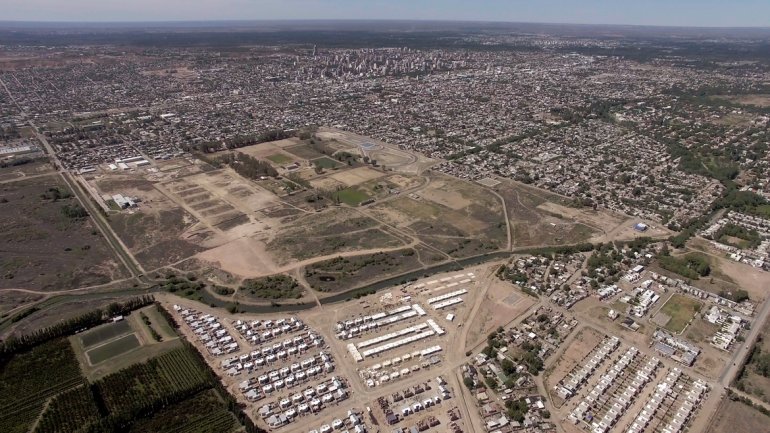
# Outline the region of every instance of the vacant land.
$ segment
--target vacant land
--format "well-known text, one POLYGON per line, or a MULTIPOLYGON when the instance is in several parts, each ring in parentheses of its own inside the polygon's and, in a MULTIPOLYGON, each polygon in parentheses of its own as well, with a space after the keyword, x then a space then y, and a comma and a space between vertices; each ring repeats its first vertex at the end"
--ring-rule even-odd
POLYGON ((386 253, 379 253, 348 257, 339 257, 308 266, 305 270, 305 277, 312 288, 324 292, 333 292, 351 289, 382 278, 387 275, 394 275, 423 267, 416 260, 416 254, 414 249, 410 248, 386 253))
POLYGON ((673 333, 681 333, 697 312, 699 312, 702 306, 702 303, 693 298, 684 295, 674 294, 659 311, 670 318, 664 327, 673 333))
POLYGON ((428 186, 416 193, 396 198, 383 203, 377 203, 367 209, 375 217, 414 236, 424 243, 454 257, 465 257, 497 250, 507 245, 507 233, 501 202, 494 194, 477 184, 463 181, 442 175, 433 175, 428 186))
POLYGON ((404 246, 404 242, 385 231, 380 223, 353 210, 344 208, 331 208, 321 213, 308 214, 297 219, 285 228, 277 233, 267 246, 278 263, 285 264, 301 260, 349 251, 366 250, 404 246))
POLYGON ((622 220, 607 214, 568 207, 568 202, 562 197, 506 180, 493 189, 501 195, 505 201, 512 230, 512 242, 514 247, 573 244, 587 241, 601 232, 601 228, 608 230, 617 226, 622 220))
POLYGON ((732 400, 727 396, 721 403, 706 433, 717 433, 732 432, 737 433, 766 431, 770 418, 757 410, 741 402, 732 400))
POLYGON ((726 100, 733 103, 743 105, 747 105, 759 107, 770 107, 770 94, 748 94, 744 95, 717 95, 712 97, 715 99, 721 99, 726 100))
MULTIPOLYGON (((737 389, 753 395, 765 402, 770 404, 770 328, 766 322, 763 327, 756 344, 746 365, 741 374, 736 380, 735 385, 737 389)), ((760 326, 758 323, 753 326, 760 326)))
POLYGON ((57 290, 101 284, 128 276, 88 216, 80 211, 80 205, 58 176, 44 176, 0 185, 0 207, 3 217, 0 221, 0 249, 2 257, 0 261, 0 288, 53 289, 57 290))

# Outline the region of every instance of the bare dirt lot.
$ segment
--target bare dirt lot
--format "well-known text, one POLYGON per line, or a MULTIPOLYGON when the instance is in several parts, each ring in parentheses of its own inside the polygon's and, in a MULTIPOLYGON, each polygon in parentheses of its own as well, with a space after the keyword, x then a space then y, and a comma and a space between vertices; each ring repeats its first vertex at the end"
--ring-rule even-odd
MULTIPOLYGON (((489 333, 501 326, 506 325, 526 312, 536 303, 535 299, 524 294, 509 283, 493 276, 487 281, 488 287, 478 311, 474 317, 473 322, 467 324, 468 332, 465 349, 469 350, 485 341, 489 333)), ((486 267, 482 272, 494 271, 498 266, 486 267)))
POLYGON ((0 288, 54 289, 58 290, 106 283, 115 279, 125 278, 127 274, 102 238, 100 233, 88 217, 76 218, 66 216, 63 212, 64 207, 79 206, 77 201, 66 188, 64 182, 57 176, 44 176, 0 185, 0 197, 4 198, 0 206, 0 288))
POLYGON ((287 264, 291 262, 342 252, 358 250, 368 250, 380 248, 393 248, 407 245, 407 243, 391 234, 378 222, 354 210, 345 208, 331 208, 320 214, 310 214, 299 218, 290 225, 279 231, 267 245, 279 264, 287 264))
POLYGON ((710 425, 706 431, 708 433, 722 433, 726 432, 743 433, 766 431, 770 418, 757 410, 750 407, 743 403, 724 398, 710 425))
POLYGON ((432 175, 427 186, 411 194, 373 205, 367 209, 373 217, 416 237, 427 245, 455 257, 465 257, 505 248, 507 244, 507 236, 501 202, 494 194, 479 185, 442 175, 432 175))
MULTIPOLYGON (((505 201, 511 226, 513 247, 536 246, 564 244, 572 244, 587 241, 593 237, 602 234, 598 227, 603 226, 594 226, 594 218, 589 215, 583 215, 579 210, 566 207, 566 199, 549 193, 525 186, 509 180, 504 180, 493 189, 501 195, 505 201)), ((611 217, 605 224, 614 222, 615 218, 611 217)))

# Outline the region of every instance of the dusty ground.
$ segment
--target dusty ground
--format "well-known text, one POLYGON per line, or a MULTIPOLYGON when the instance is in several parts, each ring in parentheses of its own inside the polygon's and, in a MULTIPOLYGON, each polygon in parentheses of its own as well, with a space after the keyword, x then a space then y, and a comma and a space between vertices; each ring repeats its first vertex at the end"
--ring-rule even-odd
POLYGON ((720 405, 705 433, 721 433, 725 432, 744 433, 767 431, 767 427, 770 422, 770 418, 757 410, 750 407, 742 403, 725 398, 720 405))
MULTIPOLYGON (((535 299, 522 293, 509 283, 493 276, 489 281, 489 285, 479 309, 472 322, 466 324, 469 328, 466 344, 466 350, 476 346, 485 341, 488 334, 500 326, 504 326, 529 310, 536 303, 535 299)), ((484 272, 490 269, 485 267, 484 272)), ((498 267, 494 265, 493 270, 498 267)))
POLYGON ((11 288, 56 290, 102 284, 128 276, 89 218, 72 219, 62 214, 63 206, 75 206, 78 202, 74 197, 55 199, 42 197, 50 188, 56 188, 64 193, 70 194, 62 179, 58 175, 31 178, 8 183, 0 184, 0 196, 5 200, 0 205, 0 288, 11 288))

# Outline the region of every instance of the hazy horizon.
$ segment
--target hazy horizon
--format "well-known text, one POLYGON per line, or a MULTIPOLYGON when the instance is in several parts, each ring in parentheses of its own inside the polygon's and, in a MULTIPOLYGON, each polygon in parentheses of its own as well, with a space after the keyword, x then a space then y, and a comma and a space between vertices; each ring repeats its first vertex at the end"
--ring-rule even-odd
POLYGON ((577 2, 569 0, 487 0, 476 2, 453 0, 371 0, 367 1, 337 0, 169 0, 162 1, 136 0, 130 3, 114 3, 95 0, 73 0, 66 2, 55 0, 8 0, 2 22, 37 23, 159 23, 275 21, 369 21, 421 21, 514 23, 589 25, 650 26, 670 27, 761 28, 770 27, 770 3, 753 0, 738 0, 731 2, 708 0, 682 0, 676 1, 650 0, 645 2, 588 0, 577 2))

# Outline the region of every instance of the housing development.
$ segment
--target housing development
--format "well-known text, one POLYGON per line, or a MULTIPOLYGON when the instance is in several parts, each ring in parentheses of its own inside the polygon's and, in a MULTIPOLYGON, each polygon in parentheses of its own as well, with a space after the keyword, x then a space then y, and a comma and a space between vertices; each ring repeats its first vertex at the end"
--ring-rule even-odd
POLYGON ((770 418, 770 64, 768 31, 449 23, 374 23, 366 29, 352 23, 286 24, 286 30, 162 25, 108 29, 0 27, 0 430, 4 432, 274 432, 676 433, 764 431, 770 418))

